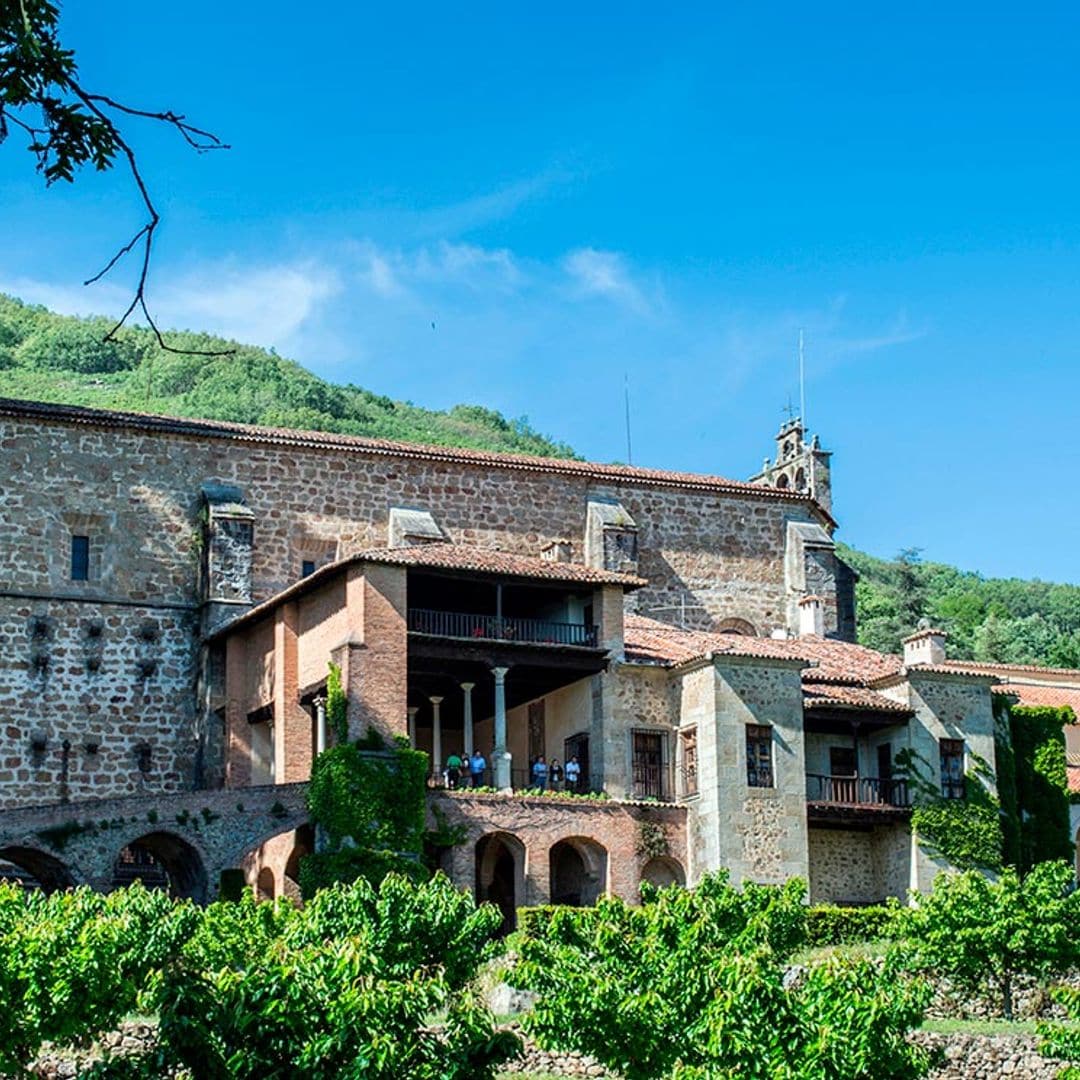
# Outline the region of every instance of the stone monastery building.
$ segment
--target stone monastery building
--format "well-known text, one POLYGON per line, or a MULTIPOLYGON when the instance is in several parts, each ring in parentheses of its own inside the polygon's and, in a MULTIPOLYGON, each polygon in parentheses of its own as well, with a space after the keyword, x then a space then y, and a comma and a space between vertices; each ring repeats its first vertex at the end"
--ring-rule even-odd
POLYGON ((431 805, 467 832, 446 863, 454 880, 505 907, 551 902, 588 903, 604 890, 635 899, 642 880, 691 882, 722 866, 738 881, 806 877, 814 901, 871 902, 928 885, 941 866, 912 839, 909 783, 895 774, 898 753, 914 750, 946 797, 963 797, 965 765, 978 758, 994 766, 993 671, 946 661, 942 634, 929 628, 907 640, 903 656, 885 656, 855 644, 854 575, 834 551, 828 455, 794 420, 779 432, 776 456, 751 483, 709 476, 0 400, 0 457, 4 473, 0 587, 0 858, 50 888, 83 880, 104 889, 139 874, 167 877, 176 892, 213 897, 222 869, 239 865, 264 896, 293 892, 299 857, 313 846, 302 795, 313 757, 329 740, 324 705, 329 661, 341 666, 350 734, 406 735, 432 757, 431 805), (538 797, 530 769, 537 757, 578 764, 581 777, 552 785, 608 798, 538 797), (483 790, 445 790, 447 759, 479 749, 484 757, 483 790))

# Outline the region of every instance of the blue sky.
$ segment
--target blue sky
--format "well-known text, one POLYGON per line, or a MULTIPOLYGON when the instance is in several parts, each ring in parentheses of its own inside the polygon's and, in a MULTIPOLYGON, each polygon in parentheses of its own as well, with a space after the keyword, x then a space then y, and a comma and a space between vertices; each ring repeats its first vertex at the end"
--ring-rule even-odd
MULTIPOLYGON (((152 302, 163 321, 273 346, 324 376, 434 407, 477 401, 518 417, 598 460, 626 459, 622 387, 630 379, 635 463, 747 477, 761 465, 789 395, 797 397, 796 334, 806 330, 807 420, 834 452, 835 507, 843 539, 881 555, 917 545, 930 557, 989 573, 1077 581, 1074 414, 1080 391, 1080 69, 1075 60, 1080 8, 1062 5, 740 5, 415 5, 175 4, 98 0, 66 6, 64 32, 80 56, 83 82, 136 105, 176 108, 232 143, 230 152, 199 157, 150 125, 128 127, 165 218, 153 273, 152 302)), ((124 273, 88 290, 80 285, 141 222, 135 193, 119 171, 46 192, 15 137, 0 151, 0 289, 73 312, 113 311, 128 298, 124 273)))

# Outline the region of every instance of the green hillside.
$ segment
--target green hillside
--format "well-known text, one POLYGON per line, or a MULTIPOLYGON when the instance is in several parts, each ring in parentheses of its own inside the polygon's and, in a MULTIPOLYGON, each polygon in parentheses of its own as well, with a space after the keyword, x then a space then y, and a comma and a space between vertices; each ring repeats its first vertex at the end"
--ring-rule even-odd
POLYGON ((891 561, 879 559, 841 544, 840 554, 860 575, 857 591, 859 642, 882 651, 899 652, 901 639, 915 629, 922 617, 949 632, 948 653, 951 658, 1080 667, 1080 586, 1010 578, 988 578, 944 564, 922 561, 917 550, 904 551, 891 561))
POLYGON ((570 447, 552 441, 532 430, 526 419, 508 420, 496 411, 473 405, 458 405, 444 413, 379 396, 357 386, 332 384, 273 352, 200 333, 170 332, 167 339, 173 347, 209 351, 234 350, 228 356, 202 356, 161 351, 148 329, 124 328, 115 342, 102 342, 112 323, 102 318, 80 319, 56 314, 0 293, 0 395, 44 401, 361 435, 480 449, 574 458, 570 447))
MULTIPOLYGON (((474 448, 567 457, 576 456, 566 444, 555 443, 532 430, 524 419, 508 420, 497 412, 475 405, 460 405, 442 413, 374 394, 361 387, 332 385, 273 352, 199 333, 179 332, 168 335, 173 346, 205 350, 234 349, 230 356, 181 355, 160 351, 148 329, 124 329, 116 342, 103 343, 109 320, 68 318, 0 294, 0 394, 36 400, 345 433, 474 448)), ((1016 579, 988 579, 950 566, 920 561, 916 552, 905 552, 890 562, 842 546, 842 555, 858 572, 857 601, 860 642, 885 651, 898 652, 901 641, 924 617, 950 631, 949 652, 953 657, 1080 667, 1080 587, 1016 579)))

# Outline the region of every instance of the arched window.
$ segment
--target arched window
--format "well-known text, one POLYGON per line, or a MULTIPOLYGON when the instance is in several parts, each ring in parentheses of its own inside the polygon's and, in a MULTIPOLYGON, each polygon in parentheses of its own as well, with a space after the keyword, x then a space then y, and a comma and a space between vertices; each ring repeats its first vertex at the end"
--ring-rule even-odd
POLYGON ((795 475, 795 489, 800 492, 806 490, 806 475, 804 469, 799 468, 795 475))
POLYGON ((776 479, 776 487, 779 489, 787 489, 789 485, 789 479, 787 474, 783 473, 776 479))

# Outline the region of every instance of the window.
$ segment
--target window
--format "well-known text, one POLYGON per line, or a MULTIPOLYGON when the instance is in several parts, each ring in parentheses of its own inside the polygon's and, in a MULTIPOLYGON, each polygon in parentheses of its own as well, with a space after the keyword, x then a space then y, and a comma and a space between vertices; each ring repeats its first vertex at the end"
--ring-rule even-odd
POLYGON ((772 728, 766 725, 746 725, 747 751, 748 785, 752 787, 764 787, 769 788, 774 787, 772 759, 772 728))
POLYGON ((622 571, 636 567, 638 556, 638 536, 636 528, 604 527, 603 535, 604 568, 613 571, 622 571))
POLYGON ((857 772, 855 750, 851 747, 840 747, 832 746, 830 750, 830 774, 834 777, 855 777, 857 772))
POLYGON ((663 768, 663 737, 660 733, 646 732, 633 732, 633 787, 635 796, 641 798, 655 798, 660 799, 668 797, 663 768))
POLYGON ((89 577, 90 547, 90 537, 85 535, 72 535, 71 540, 71 557, 70 576, 72 581, 87 581, 89 577))
POLYGON ((314 560, 306 559, 302 561, 302 566, 301 577, 307 577, 314 573, 316 568, 316 564, 314 560))
POLYGON ((965 795, 965 749, 963 740, 941 739, 939 743, 942 792, 943 797, 949 799, 963 799, 965 795))
POLYGON ((695 727, 679 733, 680 742, 683 795, 688 796, 698 795, 697 754, 697 731, 695 727))

